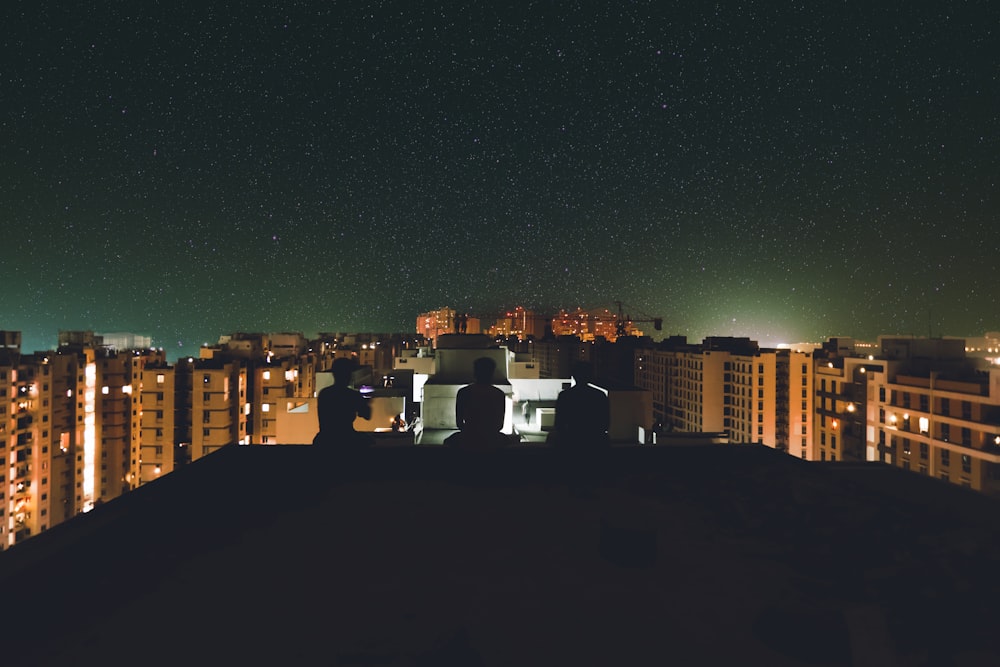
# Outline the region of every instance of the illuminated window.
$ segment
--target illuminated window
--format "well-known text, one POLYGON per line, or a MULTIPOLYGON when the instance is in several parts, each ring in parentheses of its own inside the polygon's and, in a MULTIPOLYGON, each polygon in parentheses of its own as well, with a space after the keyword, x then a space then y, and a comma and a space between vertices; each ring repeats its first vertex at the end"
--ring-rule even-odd
POLYGON ((158 384, 162 384, 165 382, 165 378, 164 374, 157 374, 156 379, 156 383, 158 384))
POLYGON ((101 392, 104 395, 108 395, 109 393, 109 387, 107 386, 103 386, 101 392))
POLYGON ((264 403, 263 403, 261 407, 261 411, 265 413, 270 411, 270 404, 264 403))
POLYGON ((268 370, 264 370, 262 376, 264 380, 270 380, 271 376, 271 372, 268 370))

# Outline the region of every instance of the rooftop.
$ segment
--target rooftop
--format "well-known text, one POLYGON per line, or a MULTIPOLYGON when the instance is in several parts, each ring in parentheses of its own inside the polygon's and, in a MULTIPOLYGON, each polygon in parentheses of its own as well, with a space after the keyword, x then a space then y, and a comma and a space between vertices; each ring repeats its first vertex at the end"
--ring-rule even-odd
POLYGON ((562 462, 548 449, 523 447, 481 455, 432 447, 376 448, 354 458, 332 457, 308 446, 228 447, 0 554, 6 664, 66 665, 83 658, 108 665, 246 664, 277 665, 641 665, 650 664, 883 665, 998 664, 998 502, 948 484, 883 466, 808 463, 756 446, 628 447, 609 451, 596 486, 580 493, 563 483, 562 462))

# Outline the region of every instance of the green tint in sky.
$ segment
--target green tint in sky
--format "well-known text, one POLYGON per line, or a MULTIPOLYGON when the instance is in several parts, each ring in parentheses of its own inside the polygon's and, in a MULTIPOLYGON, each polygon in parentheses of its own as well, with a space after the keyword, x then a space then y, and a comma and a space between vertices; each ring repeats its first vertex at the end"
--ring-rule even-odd
POLYGON ((0 328, 23 329, 28 347, 53 345, 58 329, 128 330, 153 336, 156 344, 181 351, 235 330, 411 330, 416 313, 445 305, 487 316, 518 303, 540 310, 628 303, 636 312, 665 317, 665 333, 749 335, 767 343, 840 334, 871 338, 880 333, 976 335, 1000 328, 1000 294, 995 286, 1000 138, 1000 8, 994 3, 738 3, 511 3, 472 8, 460 3, 270 3, 265 8, 218 8, 201 2, 135 3, 6 3, 0 12, 0 220, 3 240, 0 328))

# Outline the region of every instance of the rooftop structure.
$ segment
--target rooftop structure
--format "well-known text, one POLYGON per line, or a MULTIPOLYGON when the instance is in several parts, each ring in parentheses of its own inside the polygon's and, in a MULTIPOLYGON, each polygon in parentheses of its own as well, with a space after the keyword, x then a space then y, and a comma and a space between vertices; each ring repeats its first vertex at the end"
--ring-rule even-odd
POLYGON ((809 464, 759 446, 635 447, 610 450, 591 493, 569 493, 559 461, 550 450, 526 448, 483 454, 419 447, 374 449, 355 459, 336 459, 310 447, 233 448, 227 447, 0 554, 0 581, 6 601, 0 619, 10 638, 4 649, 5 664, 67 665, 85 658, 107 664, 176 665, 220 660, 228 664, 435 665, 654 665, 673 664, 882 665, 996 664, 1000 657, 995 633, 996 563, 1000 561, 996 501, 950 484, 873 464, 809 464), (84 609, 65 622, 47 622, 62 609, 84 609))

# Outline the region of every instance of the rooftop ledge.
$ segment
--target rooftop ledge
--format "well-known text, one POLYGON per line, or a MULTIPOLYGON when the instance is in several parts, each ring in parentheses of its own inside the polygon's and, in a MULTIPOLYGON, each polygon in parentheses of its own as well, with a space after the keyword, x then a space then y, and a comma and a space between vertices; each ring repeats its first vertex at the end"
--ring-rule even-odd
POLYGON ((482 454, 431 447, 376 448, 348 458, 305 446, 226 448, 0 554, 0 578, 4 594, 5 663, 20 658, 38 665, 64 665, 93 654, 107 664, 173 665, 221 660, 234 664, 431 665, 763 664, 997 664, 996 612, 1000 550, 997 501, 945 483, 879 465, 812 464, 757 446, 625 447, 606 451, 593 482, 580 484, 571 466, 549 449, 522 447, 482 454), (960 628, 962 641, 940 628, 960 628))

